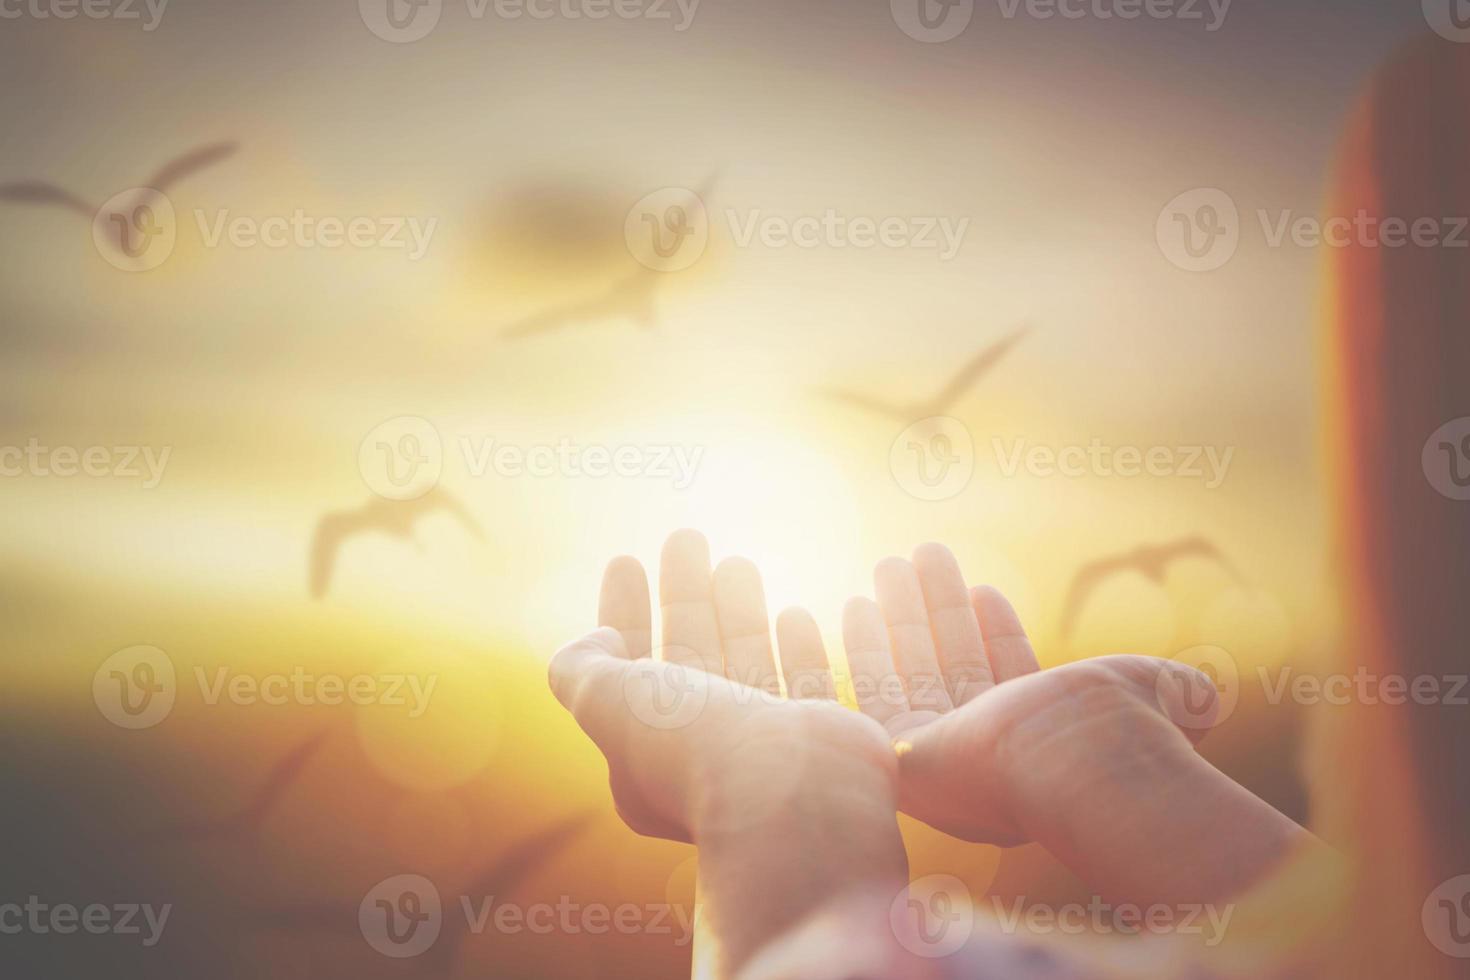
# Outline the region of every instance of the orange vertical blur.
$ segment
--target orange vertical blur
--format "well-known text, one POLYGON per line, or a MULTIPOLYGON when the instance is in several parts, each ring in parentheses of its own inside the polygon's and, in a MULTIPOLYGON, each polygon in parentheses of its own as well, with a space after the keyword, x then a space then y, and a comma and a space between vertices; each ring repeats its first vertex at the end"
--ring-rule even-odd
MULTIPOLYGON (((1327 392, 1332 474, 1338 495, 1338 564, 1345 602, 1344 667, 1383 675, 1464 675, 1470 662, 1470 503, 1448 499, 1432 488, 1421 460, 1425 441, 1444 423, 1470 414, 1470 248, 1374 245, 1355 238, 1350 247, 1332 250, 1327 392)), ((1438 882, 1470 872, 1470 707, 1358 705, 1333 739, 1329 824, 1351 842, 1361 865, 1351 908, 1352 934, 1343 936, 1337 976, 1436 978, 1454 976, 1464 965, 1433 948, 1421 923, 1421 908, 1438 882)), ((1331 216, 1415 219, 1470 215, 1470 48, 1435 38, 1413 44, 1379 71, 1351 123, 1329 211, 1331 216)))

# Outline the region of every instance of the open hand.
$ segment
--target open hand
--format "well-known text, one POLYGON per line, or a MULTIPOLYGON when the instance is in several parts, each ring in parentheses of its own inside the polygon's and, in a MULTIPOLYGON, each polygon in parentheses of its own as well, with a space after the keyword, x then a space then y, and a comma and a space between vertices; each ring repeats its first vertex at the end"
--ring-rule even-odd
POLYGON ((1092 790, 1106 782, 1147 776, 1151 769, 1175 767, 1194 755, 1191 743, 1206 731, 1216 692, 1202 674, 1182 665, 1146 657, 1107 656, 1040 672, 1036 656, 1012 605, 993 587, 968 588, 951 551, 930 543, 915 550, 912 562, 890 557, 875 568, 876 601, 854 598, 844 611, 844 642, 860 709, 890 732, 900 759, 901 809, 945 832, 972 841, 1010 845, 1033 839, 1037 824, 1068 808, 1087 807, 1092 790), (1186 713, 1169 710, 1169 692, 1193 690, 1207 709, 1188 714, 1188 729, 1172 723, 1186 713))
POLYGON ((812 699, 781 698, 761 578, 749 561, 728 558, 712 573, 706 540, 693 531, 671 535, 663 550, 660 573, 662 647, 654 660, 649 589, 644 569, 632 558, 615 559, 607 568, 602 587, 599 620, 603 628, 557 652, 549 670, 553 691, 607 757, 615 802, 625 821, 638 833, 683 841, 777 819, 795 804, 842 797, 846 806, 893 816, 897 767, 886 732, 874 720, 841 707, 835 700, 825 651, 815 622, 802 610, 785 611, 777 622, 780 661, 788 689, 816 694, 812 699))

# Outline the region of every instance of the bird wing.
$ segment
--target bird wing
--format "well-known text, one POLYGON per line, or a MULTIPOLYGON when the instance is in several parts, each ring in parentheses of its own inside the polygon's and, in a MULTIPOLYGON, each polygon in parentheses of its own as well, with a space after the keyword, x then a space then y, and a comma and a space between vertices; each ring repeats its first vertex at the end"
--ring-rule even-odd
POLYGON ((170 186, 188 176, 234 154, 238 148, 238 144, 234 142, 221 142, 200 147, 170 161, 149 177, 146 186, 160 192, 165 192, 170 186))
POLYGON ((722 168, 717 168, 708 175, 695 192, 701 203, 707 206, 708 200, 712 195, 714 190, 720 178, 722 168))
POLYGON ((605 303, 605 296, 600 296, 593 300, 567 304, 556 306, 512 324, 502 329, 499 334, 504 338, 515 339, 558 329, 574 323, 594 318, 602 309, 605 303))
MULTIPOLYGON (((507 896, 524 881, 548 864, 565 846, 593 821, 592 813, 582 813, 557 822, 544 831, 531 836, 509 849, 507 853, 479 872, 462 893, 469 900, 507 896)), ((450 972, 468 928, 468 921, 454 920, 462 928, 441 940, 432 951, 440 959, 446 975, 450 972)))
POLYGON ((324 728, 291 748, 271 769, 252 800, 244 809, 242 816, 247 824, 258 828, 259 824, 279 802, 291 785, 299 779, 306 766, 319 750, 329 734, 329 729, 324 728))
POLYGON ((423 513, 438 509, 446 510, 456 518, 481 541, 486 541, 484 529, 462 503, 442 488, 437 488, 432 492, 419 499, 423 502, 423 513))
POLYGON ((1127 557, 1109 557, 1083 565, 1074 575, 1064 601, 1059 630, 1062 639, 1067 640, 1072 636, 1086 600, 1102 581, 1118 571, 1130 565, 1127 557))
POLYGON ((287 789, 299 776, 305 765, 319 748, 328 733, 326 728, 291 749, 272 769, 252 800, 238 812, 222 818, 197 820, 138 835, 137 842, 143 846, 236 835, 258 829, 260 822, 277 803, 287 789))
POLYGON ((1030 331, 1030 327, 1023 327, 989 346, 971 359, 951 380, 932 401, 933 414, 939 414, 950 406, 997 363, 1030 331))
POLYGON ((133 840, 139 847, 153 847, 161 845, 172 845, 213 838, 239 836, 246 828, 237 813, 228 816, 211 819, 200 819, 138 834, 133 840))
POLYGON ((75 211, 91 219, 95 216, 97 209, 56 185, 42 181, 25 181, 0 185, 0 199, 24 204, 61 206, 75 211))
POLYGON ((319 520, 313 539, 310 556, 310 590, 313 598, 319 599, 324 596, 329 586, 337 554, 344 539, 362 529, 369 519, 363 510, 331 512, 325 515, 319 520))
POLYGON ((903 417, 905 413, 897 406, 882 401, 861 393, 845 389, 829 388, 823 388, 818 391, 826 397, 877 413, 892 417, 903 417))
POLYGON ((554 307, 503 328, 500 333, 502 337, 513 339, 558 329, 573 323, 603 319, 627 313, 635 307, 646 304, 659 283, 658 273, 641 269, 629 276, 612 284, 608 289, 590 299, 554 307))
POLYGON ((1202 535, 1184 538, 1165 546, 1161 549, 1164 560, 1169 561, 1180 558, 1199 556, 1213 560, 1226 570, 1237 582, 1243 583, 1244 579, 1238 569, 1215 543, 1202 535))

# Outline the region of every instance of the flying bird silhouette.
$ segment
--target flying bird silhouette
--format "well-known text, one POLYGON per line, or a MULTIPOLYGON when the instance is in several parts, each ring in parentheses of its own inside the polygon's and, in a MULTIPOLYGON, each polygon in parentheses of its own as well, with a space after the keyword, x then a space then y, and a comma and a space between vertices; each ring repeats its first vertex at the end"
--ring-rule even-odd
POLYGON ((244 838, 252 841, 257 838, 266 820, 320 749, 331 729, 323 729, 294 746, 272 767, 259 787, 243 807, 229 816, 211 820, 198 820, 147 833, 137 839, 140 844, 151 845, 217 838, 244 838))
POLYGON ((1103 581, 1116 574, 1127 571, 1136 571, 1152 581, 1162 584, 1169 565, 1178 560, 1195 557, 1213 561, 1227 571, 1237 583, 1244 584, 1244 580, 1238 570, 1215 544, 1203 536, 1191 536, 1161 545, 1145 545, 1128 552, 1096 560, 1083 566, 1075 573, 1063 605, 1060 632, 1064 641, 1072 635, 1086 599, 1103 581))
POLYGON ((867 394, 846 389, 825 389, 821 392, 827 396, 873 412, 890 416, 906 422, 943 415, 972 387, 996 365, 1032 328, 1026 326, 993 343, 970 359, 937 394, 930 398, 906 404, 895 404, 876 399, 867 394))
MULTIPOLYGON (((463 897, 473 904, 476 913, 487 911, 493 914, 493 908, 486 908, 489 902, 511 893, 523 882, 545 866, 593 821, 593 813, 583 813, 569 818, 523 840, 504 855, 478 872, 462 892, 463 897)), ((471 933, 471 922, 465 917, 446 917, 446 928, 426 956, 444 977, 451 976, 463 945, 471 933)))
MULTIPOLYGON (((555 306, 502 328, 500 337, 512 340, 554 331, 568 326, 621 318, 632 320, 646 330, 658 325, 657 297, 669 273, 641 266, 636 272, 615 282, 605 290, 586 300, 555 306)), ((720 174, 716 170, 692 193, 701 204, 709 199, 720 174)))
POLYGON ((419 498, 404 501, 376 498, 357 509, 326 513, 318 522, 311 547, 310 564, 310 590, 313 597, 319 599, 326 594, 339 550, 345 540, 358 534, 374 531, 382 532, 398 538, 412 539, 418 521, 424 517, 443 510, 453 516, 481 541, 485 540, 484 530, 460 502, 443 489, 436 487, 419 498))
POLYGON ((603 292, 588 300, 550 308, 503 328, 500 335, 507 339, 516 339, 557 330, 571 325, 618 318, 628 318, 647 330, 657 326, 656 298, 664 273, 642 268, 631 275, 616 282, 603 292))
POLYGON ((102 205, 93 205, 52 183, 36 180, 0 184, 0 200, 29 205, 61 207, 79 213, 90 221, 121 217, 123 222, 114 221, 108 226, 115 245, 124 249, 127 223, 133 221, 138 209, 148 204, 181 180, 235 153, 239 145, 233 142, 221 142, 200 147, 170 161, 149 177, 124 209, 115 215, 103 216, 100 212, 102 205))
MULTIPOLYGON (((465 939, 480 923, 471 921, 468 913, 480 914, 487 900, 504 900, 530 877, 551 862, 594 818, 589 811, 564 819, 510 847, 504 854, 477 873, 463 891, 455 895, 441 894, 441 933, 419 962, 423 967, 445 977, 451 976, 465 939)), ((360 938, 359 905, 340 902, 318 902, 242 909, 244 918, 261 928, 309 934, 360 938)))

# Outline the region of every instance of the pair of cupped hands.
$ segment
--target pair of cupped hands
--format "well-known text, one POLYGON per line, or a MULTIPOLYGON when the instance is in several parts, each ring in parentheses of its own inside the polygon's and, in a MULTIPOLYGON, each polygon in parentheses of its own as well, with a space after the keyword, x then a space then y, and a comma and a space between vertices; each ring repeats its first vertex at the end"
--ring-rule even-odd
POLYGON ((857 712, 840 704, 818 625, 804 609, 784 610, 776 620, 774 652, 762 581, 753 563, 731 557, 712 570, 707 542, 697 531, 678 531, 662 551, 659 584, 662 630, 656 658, 648 577, 636 559, 618 558, 609 564, 601 587, 599 629, 558 651, 549 668, 552 691, 606 756, 617 810, 632 829, 645 835, 698 843, 737 816, 759 811, 762 802, 785 808, 804 792, 839 800, 844 792, 882 800, 941 831, 969 841, 1013 846, 1036 838, 1051 812, 1084 807, 1101 783, 1146 764, 1165 767, 1189 753, 1209 722, 1196 705, 1183 724, 1165 692, 1215 691, 1205 676, 1182 665, 1146 657, 1109 655, 1043 670, 1011 603, 993 587, 969 587, 951 550, 937 544, 921 545, 909 559, 887 558, 874 569, 875 599, 853 598, 843 610, 842 633, 857 712))

